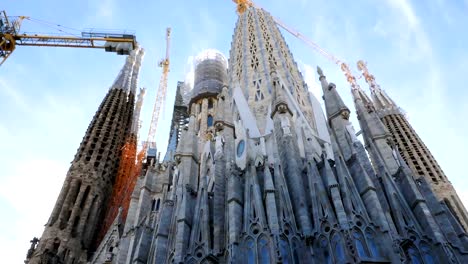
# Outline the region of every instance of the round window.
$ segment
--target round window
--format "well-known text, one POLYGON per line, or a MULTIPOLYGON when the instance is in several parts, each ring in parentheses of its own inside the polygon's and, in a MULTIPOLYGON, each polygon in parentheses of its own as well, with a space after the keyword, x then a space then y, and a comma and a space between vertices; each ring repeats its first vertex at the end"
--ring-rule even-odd
POLYGON ((241 157, 244 152, 245 148, 245 142, 246 141, 243 140, 239 141, 239 142, 237 146, 237 157, 241 157))

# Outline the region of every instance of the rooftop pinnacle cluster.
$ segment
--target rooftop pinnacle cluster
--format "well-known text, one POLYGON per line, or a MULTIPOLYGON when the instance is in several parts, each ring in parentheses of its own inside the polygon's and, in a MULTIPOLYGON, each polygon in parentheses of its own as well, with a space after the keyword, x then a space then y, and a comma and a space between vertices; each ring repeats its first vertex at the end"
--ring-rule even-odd
MULTIPOLYGON (((329 83, 322 69, 318 69, 326 112, 322 111, 319 101, 310 92, 285 41, 270 14, 262 9, 246 6, 239 16, 234 32, 229 60, 216 50, 199 55, 195 70, 195 86, 187 95, 182 95, 184 83, 178 83, 167 153, 162 161, 152 156, 134 183, 133 193, 128 198, 128 212, 125 219, 118 213, 96 247, 91 247, 103 213, 98 211, 112 197, 113 179, 118 167, 118 153, 130 131, 131 123, 128 92, 123 88, 112 88, 98 111, 71 168, 50 220, 38 246, 32 253, 28 263, 290 263, 468 263, 468 238, 465 228, 466 212, 453 189, 442 200, 431 175, 438 167, 421 141, 396 109, 396 104, 366 76, 371 88, 372 100, 353 78, 351 91, 364 142, 357 139, 355 129, 349 119, 352 110, 343 102, 335 84, 329 83), (111 159, 107 170, 96 170, 93 165, 101 166, 88 144, 96 143, 97 150, 105 144, 100 136, 94 143, 95 126, 102 123, 102 130, 115 138, 114 145, 106 145, 101 160, 111 159), (430 164, 432 169, 413 171, 420 162, 430 164), (404 148, 406 140, 413 140, 418 148, 404 148), (407 155, 412 149, 422 149, 421 156, 407 155), (115 107, 104 113, 108 103, 115 107), (123 114, 109 118, 108 113, 123 114), (416 163, 406 162, 416 156, 416 163)), ((121 75, 128 82, 135 55, 128 58, 121 75)), ((446 177, 438 176, 434 178, 451 187, 446 177)))

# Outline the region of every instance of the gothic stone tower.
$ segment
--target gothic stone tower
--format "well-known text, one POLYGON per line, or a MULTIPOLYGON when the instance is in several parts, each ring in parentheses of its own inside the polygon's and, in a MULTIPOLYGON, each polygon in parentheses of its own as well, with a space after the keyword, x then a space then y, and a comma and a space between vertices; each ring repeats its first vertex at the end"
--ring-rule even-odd
POLYGON ((355 82, 352 91, 366 147, 357 139, 352 125, 349 121, 350 110, 342 101, 334 84, 328 82, 323 72, 319 71, 326 108, 326 118, 302 78, 284 40, 270 15, 262 9, 250 8, 240 15, 235 29, 227 74, 225 60, 216 53, 201 58, 196 67, 195 86, 190 94, 188 124, 183 129, 173 157, 149 165, 146 173, 139 178, 131 199, 129 213, 122 232, 116 227, 100 245, 90 263, 250 263, 468 263, 468 236, 453 221, 452 213, 438 202, 426 181, 417 181, 403 159, 388 144, 391 137, 365 94, 355 82))
POLYGON ((134 103, 134 90, 129 91, 135 58, 139 50, 128 56, 125 64, 114 83, 106 95, 89 126, 67 174, 61 191, 43 234, 37 247, 28 261, 29 264, 44 263, 86 263, 88 257, 87 254, 93 251, 92 246, 103 217, 103 211, 111 193, 115 176, 118 168, 121 148, 130 130, 131 121, 134 103))
POLYGON ((122 219, 124 221, 127 215, 130 201, 130 198, 138 176, 135 170, 135 163, 137 147, 137 139, 139 127, 139 118, 145 93, 145 89, 141 89, 137 97, 136 106, 134 103, 134 96, 136 92, 138 84, 138 78, 142 60, 144 53, 144 49, 140 49, 136 57, 130 82, 130 91, 128 99, 130 104, 128 109, 129 111, 128 116, 131 125, 129 133, 122 148, 122 153, 118 171, 109 201, 108 205, 105 210, 105 216, 102 224, 99 230, 97 230, 98 234, 96 244, 98 244, 107 232, 109 228, 114 221, 119 212, 122 219))
POLYGON ((429 150, 408 121, 402 111, 397 105, 377 83, 373 75, 368 72, 366 64, 362 61, 358 61, 358 68, 362 71, 366 81, 370 86, 372 102, 382 121, 392 136, 395 145, 403 159, 417 178, 424 177, 430 185, 439 201, 444 202, 449 209, 456 217, 465 230, 468 230, 468 213, 452 185, 429 150))

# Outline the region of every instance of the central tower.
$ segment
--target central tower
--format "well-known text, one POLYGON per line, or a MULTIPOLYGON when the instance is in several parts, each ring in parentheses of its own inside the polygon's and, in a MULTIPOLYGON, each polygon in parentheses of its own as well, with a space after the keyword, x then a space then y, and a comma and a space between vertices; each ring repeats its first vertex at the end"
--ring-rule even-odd
POLYGON ((299 108, 302 116, 303 115, 314 132, 317 132, 316 122, 313 111, 312 103, 309 97, 309 92, 307 87, 295 61, 283 37, 270 14, 261 9, 253 8, 249 8, 239 16, 235 29, 230 55, 229 65, 230 71, 229 79, 230 83, 234 87, 241 87, 243 95, 247 101, 252 112, 256 120, 260 133, 267 133, 267 118, 271 113, 272 109, 269 108, 272 98, 272 82, 270 74, 271 69, 275 69, 278 77, 282 79, 282 85, 288 89, 288 94, 294 102, 295 106, 299 108))

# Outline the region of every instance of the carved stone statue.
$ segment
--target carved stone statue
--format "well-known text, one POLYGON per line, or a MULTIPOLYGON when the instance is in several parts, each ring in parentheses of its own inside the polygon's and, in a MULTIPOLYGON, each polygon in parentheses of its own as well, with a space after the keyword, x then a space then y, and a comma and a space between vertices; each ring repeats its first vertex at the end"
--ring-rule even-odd
POLYGON ((38 245, 39 239, 36 237, 35 237, 30 241, 31 245, 30 249, 28 250, 26 259, 30 259, 32 256, 35 250, 37 243, 38 245))
POLYGON ((317 67, 317 73, 318 73, 320 77, 324 76, 322 69, 318 66, 317 67))
POLYGON ((290 124, 289 119, 283 116, 280 117, 281 122, 281 126, 283 130, 284 135, 291 135, 290 126, 290 124))
POLYGON ((217 136, 215 138, 215 157, 223 156, 222 155, 223 153, 223 149, 225 141, 223 135, 222 137, 221 133, 217 133, 217 136))

